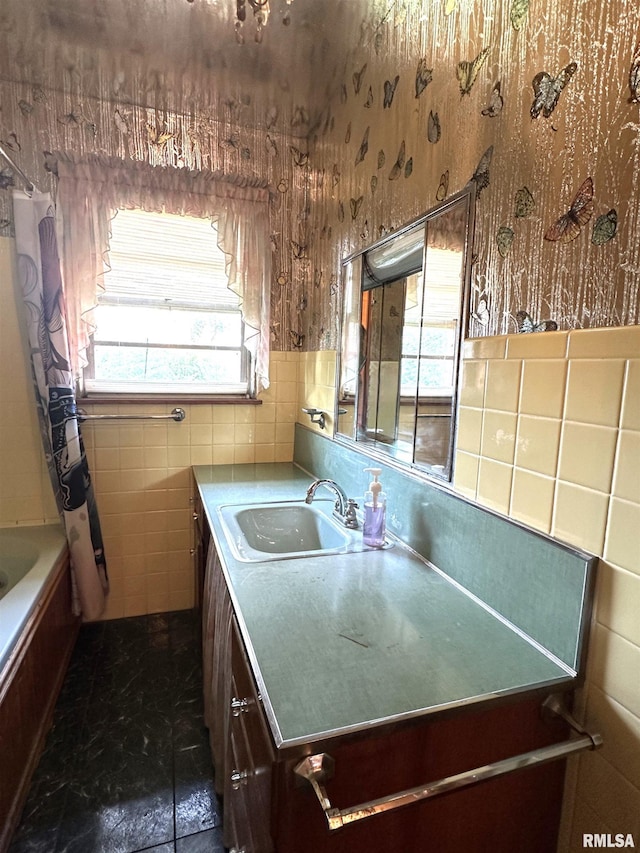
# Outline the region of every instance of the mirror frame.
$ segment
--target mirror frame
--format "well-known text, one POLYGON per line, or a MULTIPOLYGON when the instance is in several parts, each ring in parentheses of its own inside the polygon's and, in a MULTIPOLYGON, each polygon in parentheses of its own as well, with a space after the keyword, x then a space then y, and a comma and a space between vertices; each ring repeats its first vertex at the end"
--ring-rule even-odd
MULTIPOLYGON (((333 439, 348 446, 357 448, 368 457, 407 471, 447 484, 453 481, 460 389, 462 343, 468 335, 469 326, 472 255, 474 234, 476 185, 472 180, 461 190, 419 216, 365 248, 351 253, 341 260, 341 295, 337 357, 336 362, 335 399, 333 439), (363 261, 365 254, 384 246, 413 229, 438 217, 463 200, 467 203, 467 211, 462 264, 459 315, 459 329, 454 348, 454 371, 451 401, 451 421, 447 462, 442 474, 424 463, 413 461, 415 449, 415 428, 413 438, 412 461, 406 461, 367 442, 358 439, 358 409, 363 391, 359 374, 354 401, 354 427, 352 436, 339 431, 340 391, 343 356, 343 339, 345 316, 346 283, 348 279, 348 265, 355 260, 363 261)), ((358 312, 361 317, 363 292, 364 263, 360 263, 360 283, 358 297, 358 312)), ((421 270, 425 270, 425 260, 428 256, 428 234, 425 228, 421 270)))

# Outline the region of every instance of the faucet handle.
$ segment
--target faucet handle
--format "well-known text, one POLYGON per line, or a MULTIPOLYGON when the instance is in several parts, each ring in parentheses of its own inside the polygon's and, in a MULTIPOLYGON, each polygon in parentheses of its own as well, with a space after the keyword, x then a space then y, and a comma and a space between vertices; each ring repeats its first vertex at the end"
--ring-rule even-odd
POLYGON ((358 529, 358 523, 355 510, 358 509, 358 503, 353 499, 348 499, 344 519, 345 526, 351 529, 358 529))

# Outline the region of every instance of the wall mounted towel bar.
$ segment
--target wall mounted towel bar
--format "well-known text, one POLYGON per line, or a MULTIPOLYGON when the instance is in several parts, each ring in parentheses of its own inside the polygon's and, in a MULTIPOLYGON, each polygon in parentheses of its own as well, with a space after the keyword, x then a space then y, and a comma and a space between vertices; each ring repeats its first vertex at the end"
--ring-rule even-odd
POLYGON ((184 409, 176 407, 170 413, 164 414, 86 414, 82 409, 77 409, 77 418, 80 423, 90 420, 102 420, 121 419, 125 420, 134 419, 171 419, 175 421, 180 422, 184 420, 186 416, 184 409))

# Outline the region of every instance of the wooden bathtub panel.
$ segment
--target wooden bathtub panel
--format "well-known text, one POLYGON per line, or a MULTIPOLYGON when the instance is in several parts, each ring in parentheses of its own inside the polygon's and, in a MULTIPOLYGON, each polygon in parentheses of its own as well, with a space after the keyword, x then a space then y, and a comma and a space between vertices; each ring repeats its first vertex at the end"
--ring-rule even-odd
POLYGON ((71 609, 71 589, 68 556, 66 552, 57 562, 44 591, 40 602, 31 616, 3 671, 0 693, 0 853, 5 853, 18 823, 33 773, 43 748, 46 735, 51 725, 54 707, 64 678, 80 624, 79 618, 73 616, 71 609))

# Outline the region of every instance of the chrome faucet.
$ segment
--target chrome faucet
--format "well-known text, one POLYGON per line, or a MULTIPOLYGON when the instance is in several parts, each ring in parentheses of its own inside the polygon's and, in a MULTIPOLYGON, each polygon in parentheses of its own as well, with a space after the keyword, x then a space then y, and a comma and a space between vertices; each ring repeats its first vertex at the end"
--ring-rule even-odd
POLYGON ((317 488, 322 485, 333 491, 336 495, 336 499, 333 512, 334 517, 341 521, 346 527, 357 530, 358 524, 355 511, 359 505, 352 499, 349 499, 344 491, 335 481, 328 479, 318 479, 311 484, 307 491, 305 499, 305 504, 311 504, 315 495, 317 488))

